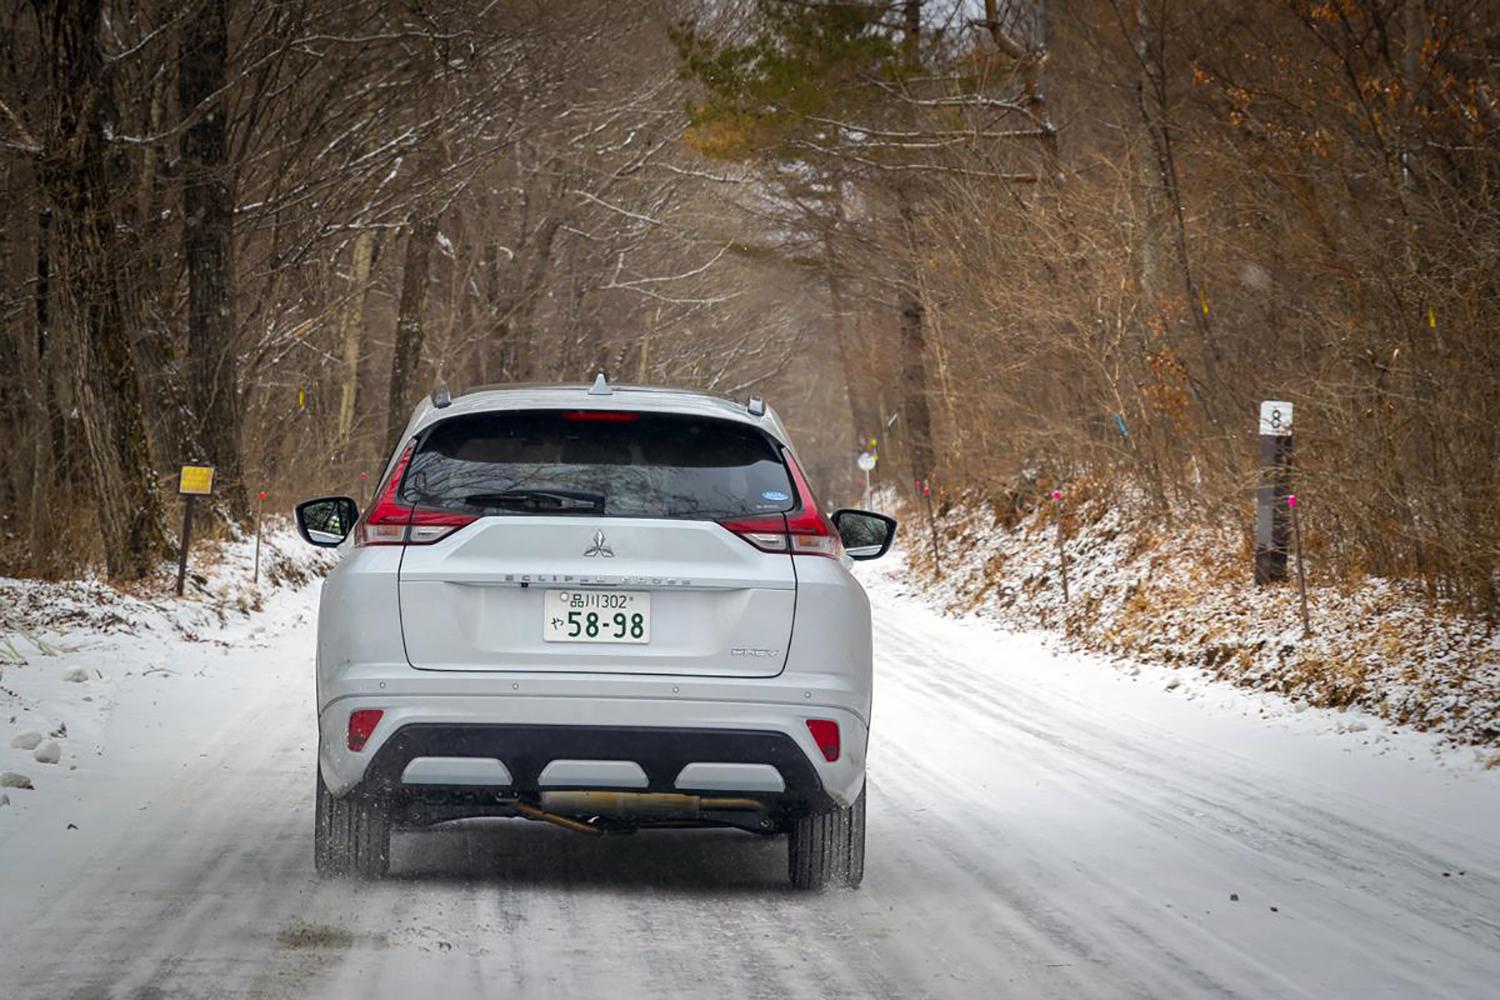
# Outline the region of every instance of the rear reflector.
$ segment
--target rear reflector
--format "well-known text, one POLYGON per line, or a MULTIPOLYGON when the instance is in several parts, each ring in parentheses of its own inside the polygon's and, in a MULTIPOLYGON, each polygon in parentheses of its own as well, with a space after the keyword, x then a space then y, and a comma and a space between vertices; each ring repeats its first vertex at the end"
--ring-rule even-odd
POLYGON ((834 762, 838 760, 840 755, 840 736, 838 724, 834 720, 812 719, 806 722, 809 730, 820 751, 828 762, 834 762))
POLYGON ((361 751, 383 716, 383 710, 375 709, 360 709, 352 712, 349 717, 346 744, 349 750, 355 752, 361 751))

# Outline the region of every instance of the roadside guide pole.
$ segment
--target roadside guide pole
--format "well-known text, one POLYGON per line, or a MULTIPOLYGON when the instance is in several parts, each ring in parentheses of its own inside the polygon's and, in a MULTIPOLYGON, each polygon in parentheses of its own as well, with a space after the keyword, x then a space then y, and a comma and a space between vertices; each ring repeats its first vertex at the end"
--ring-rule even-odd
POLYGON ((1300 606, 1303 625, 1303 638, 1308 637, 1312 635, 1308 610, 1305 573, 1305 564, 1298 512, 1298 498, 1293 494, 1289 494, 1286 499, 1291 513, 1294 537, 1297 553, 1297 560, 1300 606))
POLYGON ((941 580, 943 576, 941 563, 942 557, 932 498, 932 490, 930 480, 916 480, 914 485, 917 492, 924 497, 932 544, 934 561, 934 569, 937 579, 941 580))
POLYGON ((252 583, 258 586, 258 574, 262 541, 263 506, 267 496, 267 492, 263 490, 258 492, 258 504, 256 514, 256 537, 253 578, 252 583))
POLYGON ((1061 511, 1062 491, 1054 490, 1051 495, 1054 502, 1055 530, 1056 542, 1060 561, 1061 579, 1064 601, 1070 604, 1069 587, 1067 569, 1067 557, 1065 548, 1062 515, 1061 511))
POLYGON ((1259 423, 1259 442, 1260 470, 1256 496, 1254 578, 1258 586, 1287 579, 1287 552, 1292 506, 1285 502, 1292 490, 1293 420, 1293 403, 1269 400, 1261 403, 1259 423))
POLYGON ((183 526, 180 541, 177 578, 175 591, 177 596, 183 596, 195 496, 212 494, 214 466, 182 465, 180 471, 178 494, 185 497, 183 526))

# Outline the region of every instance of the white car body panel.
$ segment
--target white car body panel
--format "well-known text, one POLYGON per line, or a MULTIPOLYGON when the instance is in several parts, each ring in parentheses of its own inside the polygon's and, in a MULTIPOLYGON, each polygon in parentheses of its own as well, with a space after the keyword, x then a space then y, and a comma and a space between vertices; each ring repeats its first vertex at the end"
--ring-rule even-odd
POLYGON ((417 668, 441 670, 513 670, 773 676, 781 671, 791 633, 797 581, 791 555, 762 553, 714 522, 659 519, 503 516, 486 518, 435 544, 407 548, 400 569, 400 599, 409 661, 417 668), (580 587, 651 592, 652 642, 634 646, 544 641, 544 593, 580 587), (596 531, 602 531, 613 557, 585 557, 596 531))

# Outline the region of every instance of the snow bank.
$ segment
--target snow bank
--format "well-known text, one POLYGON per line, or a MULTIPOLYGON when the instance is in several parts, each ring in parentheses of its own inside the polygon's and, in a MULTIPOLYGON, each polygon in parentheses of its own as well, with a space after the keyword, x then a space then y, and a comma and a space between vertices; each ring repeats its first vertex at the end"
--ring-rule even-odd
POLYGON ((972 502, 949 505, 937 518, 942 560, 938 579, 924 510, 910 509, 905 520, 906 569, 899 577, 904 588, 952 615, 983 615, 1010 627, 1054 630, 1072 647, 1197 670, 1214 678, 1283 695, 1295 705, 1361 709, 1389 721, 1482 747, 1500 748, 1500 641, 1493 624, 1465 615, 1455 607, 1429 601, 1413 586, 1374 577, 1339 585, 1309 580, 1308 601, 1312 634, 1304 637, 1295 582, 1257 588, 1250 580, 1251 556, 1239 532, 1157 523, 1142 505, 1094 498, 1057 512, 1050 507, 1024 512, 972 502), (1071 600, 1064 602, 1056 538, 1061 521, 1071 600))
POLYGON ((120 590, 97 578, 57 582, 0 577, 0 769, 14 805, 23 806, 36 795, 56 793, 71 771, 108 751, 106 733, 122 682, 169 680, 187 673, 185 650, 204 647, 223 649, 255 640, 257 614, 277 592, 297 590, 326 574, 335 557, 303 543, 285 521, 268 522, 262 544, 259 582, 253 582, 254 538, 194 546, 185 597, 174 597, 176 564, 163 564, 151 578, 120 590))
MULTIPOLYGON (((226 624, 231 618, 259 610, 266 594, 282 585, 300 586, 326 573, 336 559, 329 552, 306 545, 284 519, 268 520, 262 544, 259 583, 252 583, 255 543, 253 536, 219 544, 195 543, 190 559, 184 598, 175 597, 176 562, 164 562, 153 576, 121 590, 96 577, 56 582, 0 577, 0 666, 24 661, 35 656, 55 656, 61 652, 47 638, 84 634, 165 632, 191 639, 226 624)), ((70 670, 72 682, 84 679, 70 670)))

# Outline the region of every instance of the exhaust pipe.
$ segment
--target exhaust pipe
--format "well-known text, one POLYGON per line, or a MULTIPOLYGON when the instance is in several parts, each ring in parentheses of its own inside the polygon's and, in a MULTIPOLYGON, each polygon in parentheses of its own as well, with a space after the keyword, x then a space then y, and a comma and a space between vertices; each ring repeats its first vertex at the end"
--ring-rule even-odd
POLYGON ((758 800, 746 798, 707 798, 683 794, 589 791, 542 792, 540 799, 541 808, 548 813, 577 817, 605 817, 615 819, 697 820, 703 818, 704 811, 723 810, 765 811, 766 805, 758 800))

